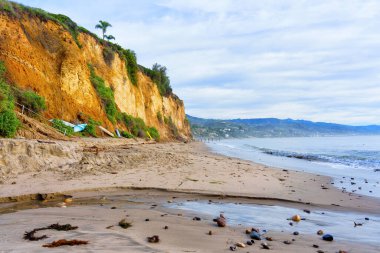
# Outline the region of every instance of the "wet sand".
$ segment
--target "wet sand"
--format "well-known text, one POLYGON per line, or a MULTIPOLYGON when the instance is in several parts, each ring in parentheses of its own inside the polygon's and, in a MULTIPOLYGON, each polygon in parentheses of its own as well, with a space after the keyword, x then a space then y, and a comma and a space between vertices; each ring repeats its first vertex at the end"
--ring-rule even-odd
MULTIPOLYGON (((162 198, 174 192, 200 194, 211 199, 228 198, 229 202, 242 197, 249 202, 268 201, 278 205, 312 209, 316 207, 328 210, 348 211, 357 211, 379 214, 380 200, 342 192, 330 184, 331 178, 305 173, 272 168, 246 161, 213 154, 201 143, 164 143, 156 144, 139 142, 131 140, 99 139, 85 139, 76 142, 52 141, 48 143, 29 140, 1 140, 0 162, 2 173, 0 188, 0 200, 3 202, 34 198, 36 193, 70 193, 77 197, 83 190, 96 189, 98 197, 104 195, 107 188, 130 189, 156 189, 161 190, 156 198, 162 198)), ((101 249, 107 243, 108 251, 119 251, 126 248, 130 252, 218 252, 229 251, 229 246, 238 241, 246 242, 247 238, 243 228, 230 227, 219 229, 209 220, 194 223, 190 217, 173 215, 161 218, 162 211, 151 210, 149 205, 143 203, 139 208, 113 210, 97 206, 85 206, 28 210, 1 215, 0 238, 5 238, 1 244, 19 252, 35 244, 35 252, 41 252, 41 243, 22 241, 21 236, 25 230, 58 222, 78 221, 80 236, 91 241, 91 246, 77 246, 76 250, 83 247, 83 251, 101 249), (133 217, 135 226, 126 232, 117 227, 113 231, 104 228, 110 225, 116 225, 126 212, 133 217), (158 232, 163 240, 158 244, 148 244, 145 238, 158 232), (113 238, 108 243, 101 239, 104 234, 113 238), (210 236, 205 233, 214 228, 217 234, 210 236), (176 229, 161 231, 165 224, 176 229), (144 222, 145 218, 154 219, 149 225, 144 222)), ((321 241, 320 237, 307 235, 298 236, 297 242, 290 245, 283 244, 282 240, 291 240, 290 235, 277 231, 271 233, 276 240, 268 243, 273 245, 273 252, 315 252, 319 249, 311 248, 312 242, 325 246, 325 252, 337 252, 341 249, 350 249, 350 252, 379 252, 378 246, 363 245, 359 242, 337 242, 329 243, 321 241)), ((255 251, 260 247, 256 245, 253 249, 240 249, 246 252, 255 251)), ((64 232, 75 237, 77 232, 64 232)), ((54 236, 49 239, 59 238, 54 236)))
MULTIPOLYGON (((206 200, 204 196, 193 194, 177 194, 152 191, 115 191, 109 190, 101 193, 97 192, 86 192, 78 193, 73 202, 65 208, 56 207, 50 208, 31 209, 0 215, 0 243, 2 247, 1 252, 47 252, 53 250, 44 248, 41 245, 60 239, 73 240, 71 239, 87 240, 89 245, 57 248, 53 252, 66 252, 71 249, 77 252, 91 252, 95 251, 112 252, 230 252, 229 247, 239 242, 245 243, 250 238, 244 233, 249 227, 244 224, 220 228, 212 221, 212 217, 174 209, 168 209, 166 206, 168 202, 173 203, 188 201, 206 200), (49 238, 35 242, 26 241, 22 239, 23 232, 39 227, 47 226, 58 222, 64 224, 69 223, 80 228, 68 232, 47 230, 38 232, 39 236, 46 234, 49 238), (133 225, 129 229, 122 229, 117 223, 124 218, 133 225), (161 238, 159 243, 147 243, 147 237, 157 235, 161 238), (201 221, 193 220, 194 216, 200 217, 201 221), (213 235, 208 235, 211 230, 213 235)), ((270 246, 272 252, 316 252, 320 250, 327 252, 337 252, 342 249, 351 252, 379 252, 380 246, 375 245, 343 241, 325 242, 316 234, 302 234, 295 236, 287 231, 270 231, 262 237, 271 237, 274 241, 255 241, 254 245, 244 248, 238 248, 237 252, 254 252, 261 251, 260 243, 265 242, 270 246), (288 239, 292 244, 287 245, 282 242, 288 239), (318 249, 314 248, 313 244, 319 245, 318 249)), ((218 200, 224 202, 234 201, 251 202, 244 199, 228 199, 218 200)), ((38 205, 54 206, 58 202, 46 202, 38 205)), ((287 226, 288 221, 284 220, 282 225, 287 226)))

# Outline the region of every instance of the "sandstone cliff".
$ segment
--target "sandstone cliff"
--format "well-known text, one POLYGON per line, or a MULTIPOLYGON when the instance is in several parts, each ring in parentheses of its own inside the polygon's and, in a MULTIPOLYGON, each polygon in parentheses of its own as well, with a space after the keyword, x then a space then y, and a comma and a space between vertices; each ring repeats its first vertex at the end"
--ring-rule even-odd
POLYGON ((32 89, 46 99, 47 109, 44 114, 48 118, 59 118, 73 122, 77 121, 80 114, 86 114, 99 121, 108 129, 123 128, 119 123, 113 123, 107 118, 101 100, 91 82, 88 64, 93 66, 97 75, 104 79, 106 86, 111 87, 114 92, 115 101, 119 111, 142 118, 147 125, 156 127, 159 131, 162 139, 174 139, 173 124, 178 130, 179 135, 187 138, 191 136, 189 125, 186 119, 184 105, 182 101, 172 94, 165 96, 161 95, 155 83, 146 75, 139 70, 137 74, 137 85, 132 84, 128 73, 125 59, 114 51, 108 52, 108 60, 103 56, 106 45, 90 33, 80 32, 74 36, 70 30, 58 22, 46 19, 38 15, 34 15, 12 3, 11 10, 0 9, 0 60, 5 62, 7 70, 6 77, 12 84, 24 89, 32 89), (172 119, 173 125, 158 119, 157 114, 161 114, 163 118, 172 119))

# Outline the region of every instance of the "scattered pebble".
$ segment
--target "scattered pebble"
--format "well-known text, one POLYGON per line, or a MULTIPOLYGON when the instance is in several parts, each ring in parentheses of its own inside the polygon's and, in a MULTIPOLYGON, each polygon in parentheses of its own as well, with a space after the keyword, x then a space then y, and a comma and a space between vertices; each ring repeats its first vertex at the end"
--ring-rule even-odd
POLYGON ((323 240, 328 241, 333 241, 333 236, 329 234, 325 234, 322 238, 323 240))
POLYGON ((251 241, 247 241, 246 244, 251 246, 252 244, 253 246, 253 242, 251 241))
POLYGON ((252 231, 250 234, 250 238, 256 240, 261 240, 261 237, 259 233, 255 231, 252 231))
POLYGON ((163 228, 166 230, 169 228, 167 225, 163 228))
POLYGON ((297 231, 293 232, 293 235, 299 235, 299 233, 300 232, 297 231))
POLYGON ((214 233, 210 230, 208 233, 208 235, 212 235, 214 233))
POLYGON ((244 243, 240 242, 239 242, 234 245, 241 248, 245 248, 246 246, 244 243))
POLYGON ((264 242, 265 243, 261 243, 262 248, 265 249, 269 250, 270 248, 268 244, 264 242))
POLYGON ((283 241, 283 243, 288 245, 292 243, 288 240, 284 240, 286 241, 283 241))
POLYGON ((319 248, 319 245, 313 244, 314 249, 315 248, 319 248))
POLYGON ((323 235, 324 234, 323 230, 318 230, 317 233, 319 235, 323 235))
POLYGON ((194 217, 193 220, 198 221, 202 220, 201 219, 200 217, 194 217))
POLYGON ((230 250, 232 251, 236 251, 237 250, 236 246, 230 246, 230 250))
POLYGON ((148 242, 151 243, 158 243, 160 240, 158 235, 154 235, 151 237, 147 237, 148 242))
POLYGON ((301 221, 301 216, 299 215, 294 215, 291 219, 293 220, 291 221, 297 222, 301 221))

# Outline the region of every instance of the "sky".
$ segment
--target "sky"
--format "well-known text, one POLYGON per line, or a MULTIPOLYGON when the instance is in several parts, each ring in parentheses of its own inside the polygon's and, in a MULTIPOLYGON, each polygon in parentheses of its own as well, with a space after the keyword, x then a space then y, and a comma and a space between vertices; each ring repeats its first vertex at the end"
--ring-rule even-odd
POLYGON ((300 119, 356 125, 380 124, 380 0, 207 0, 103 0, 15 0, 23 4, 44 9, 50 12, 65 14, 81 25, 100 36, 100 30, 93 29, 99 20, 105 20, 113 25, 107 32, 117 38, 115 42, 136 52, 139 64, 150 67, 156 62, 167 67, 174 93, 184 100, 187 114, 198 117, 223 119, 234 118, 263 118, 268 117, 300 119))

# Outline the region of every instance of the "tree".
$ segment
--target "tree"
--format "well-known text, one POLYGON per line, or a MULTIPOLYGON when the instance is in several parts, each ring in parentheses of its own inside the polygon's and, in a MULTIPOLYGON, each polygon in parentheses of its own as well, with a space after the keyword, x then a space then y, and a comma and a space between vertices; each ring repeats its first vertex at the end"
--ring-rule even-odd
MULTIPOLYGON (((95 27, 96 29, 100 29, 102 30, 102 34, 104 40, 105 39, 107 35, 105 34, 107 30, 108 27, 112 27, 112 25, 106 21, 99 20, 101 21, 98 22, 100 23, 96 25, 95 27)), ((111 35, 110 35, 110 36, 114 37, 111 35)))

